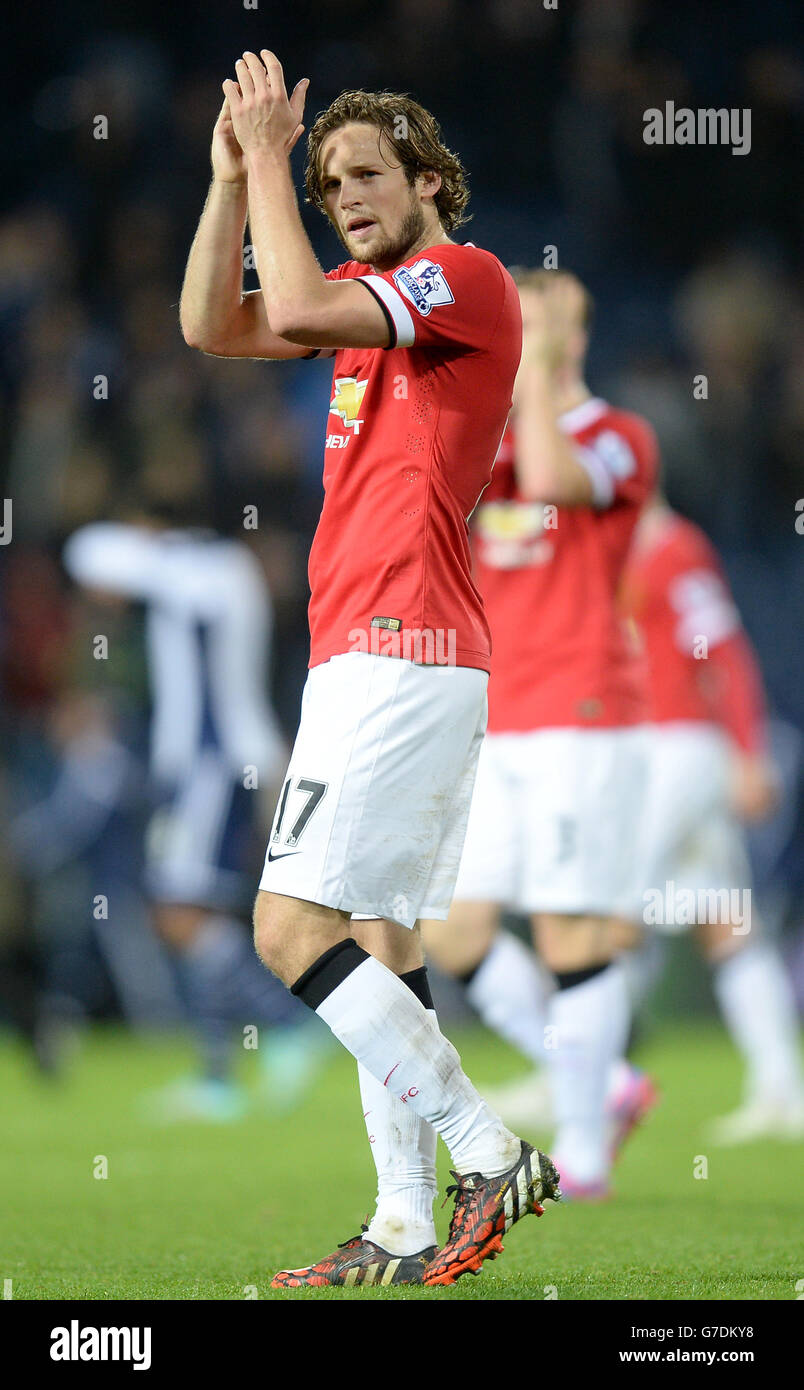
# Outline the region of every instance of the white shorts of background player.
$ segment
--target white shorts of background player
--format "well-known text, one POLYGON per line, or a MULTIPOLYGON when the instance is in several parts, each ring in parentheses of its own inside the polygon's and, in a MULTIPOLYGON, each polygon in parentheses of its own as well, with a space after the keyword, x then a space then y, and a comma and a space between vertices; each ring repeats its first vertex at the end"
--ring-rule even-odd
POLYGON ((640 844, 643 909, 650 907, 645 923, 664 933, 686 931, 690 925, 686 899, 691 893, 710 913, 717 894, 726 891, 737 897, 735 922, 742 927, 750 923, 751 873, 743 828, 728 804, 731 757, 730 742, 718 727, 701 722, 681 721, 648 726, 648 778, 640 844), (660 913, 654 911, 658 893, 664 899, 660 913), (746 924, 737 921, 747 911, 746 924), (651 920, 660 915, 666 920, 651 920))
POLYGON ((487 721, 487 672, 464 667, 419 665, 400 658, 348 652, 312 668, 304 688, 300 724, 273 825, 260 886, 264 890, 314 902, 362 916, 381 916, 411 928, 419 917, 447 919, 460 860, 479 753, 487 721))
POLYGON ((645 730, 641 726, 622 729, 549 728, 526 732, 488 734, 482 750, 455 896, 456 901, 494 902, 517 912, 612 916, 628 911, 634 895, 636 841, 643 804, 645 775, 645 730))

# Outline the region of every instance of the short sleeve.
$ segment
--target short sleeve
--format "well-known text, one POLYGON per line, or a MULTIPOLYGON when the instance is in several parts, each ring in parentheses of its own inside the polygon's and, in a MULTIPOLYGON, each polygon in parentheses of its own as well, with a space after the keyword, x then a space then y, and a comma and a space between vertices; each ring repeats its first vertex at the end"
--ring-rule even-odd
POLYGON ((658 463, 658 448, 654 433, 647 424, 632 417, 620 417, 609 422, 587 442, 575 445, 575 455, 590 477, 593 489, 593 505, 600 510, 608 509, 618 500, 640 505, 646 500, 655 482, 658 463))
POLYGON ((674 638, 677 648, 686 654, 692 654, 696 641, 704 635, 711 648, 727 640, 741 630, 740 617, 716 554, 706 538, 690 528, 678 533, 674 545, 668 548, 669 571, 665 582, 669 606, 673 614, 674 638))
POLYGON ((391 335, 390 347, 432 346, 475 351, 489 346, 505 311, 516 297, 516 288, 495 257, 475 247, 446 244, 434 248, 394 270, 381 274, 371 273, 357 277, 377 299, 387 318, 391 335))
POLYGON ((740 618, 724 580, 713 568, 688 568, 675 575, 668 587, 668 599, 674 615, 674 637, 677 648, 686 654, 693 653, 697 641, 704 635, 709 646, 714 647, 731 637, 741 629, 740 618))

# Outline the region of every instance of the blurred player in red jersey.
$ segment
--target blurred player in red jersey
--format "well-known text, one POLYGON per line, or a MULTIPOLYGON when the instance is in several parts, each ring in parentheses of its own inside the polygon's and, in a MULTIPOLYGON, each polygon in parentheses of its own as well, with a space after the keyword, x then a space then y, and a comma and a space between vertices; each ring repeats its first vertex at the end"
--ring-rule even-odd
POLYGON ((551 1161, 512 1134, 471 1085, 432 1011, 418 928, 420 917, 447 918, 486 720, 490 641, 482 604, 471 578, 467 520, 489 478, 509 408, 521 347, 521 317, 515 284, 493 255, 448 236, 461 223, 468 196, 461 164, 444 145, 434 118, 406 96, 346 92, 318 117, 308 136, 307 195, 329 218, 351 258, 325 276, 318 265, 299 216, 287 155, 301 133, 306 80, 288 97, 276 55, 265 50, 239 59, 212 140, 213 182, 187 266, 180 316, 187 343, 220 356, 283 358, 331 354, 335 359, 324 468, 325 499, 310 558, 311 661, 298 733, 276 814, 255 912, 256 946, 265 964, 322 1017, 359 1062, 362 1101, 380 1183, 376 1213, 367 1231, 318 1263, 276 1275, 276 1285, 448 1283, 500 1251, 503 1232, 558 1191, 551 1161), (456 1203, 447 1243, 436 1255, 433 1215, 436 1130, 455 1161, 456 1203), (242 294, 242 242, 247 215, 262 289, 242 294))
POLYGON ((772 943, 763 939, 762 928, 751 902, 750 871, 741 822, 760 821, 775 808, 777 781, 767 750, 762 679, 716 553, 700 528, 676 514, 657 493, 641 517, 624 577, 623 598, 644 642, 651 722, 650 765, 641 844, 645 924, 669 933, 695 924, 703 951, 712 968, 714 991, 730 1034, 748 1066, 746 1092, 742 1108, 712 1125, 712 1138, 723 1143, 737 1143, 767 1136, 804 1136, 804 1099, 794 999, 785 968, 772 943))
MULTIPOLYGON (((467 984, 470 998, 484 1019, 548 1071, 557 1126, 555 1145, 565 1194, 590 1199, 606 1195, 613 1140, 607 1093, 625 1047, 630 1019, 626 980, 612 944, 611 923, 630 907, 633 893, 635 844, 645 778, 643 690, 617 607, 617 588, 639 511, 655 483, 657 454, 653 431, 645 421, 592 396, 583 376, 591 307, 589 296, 573 274, 533 270, 519 277, 525 335, 513 419, 474 519, 475 573, 494 638, 488 731, 481 758, 449 928, 426 928, 425 944, 435 963, 467 984), (533 954, 517 938, 499 929, 503 906, 530 916, 537 951, 555 981, 548 999, 533 954)), ((653 1101, 648 1079, 626 1071, 627 1089, 617 1121, 623 1133, 653 1101)))

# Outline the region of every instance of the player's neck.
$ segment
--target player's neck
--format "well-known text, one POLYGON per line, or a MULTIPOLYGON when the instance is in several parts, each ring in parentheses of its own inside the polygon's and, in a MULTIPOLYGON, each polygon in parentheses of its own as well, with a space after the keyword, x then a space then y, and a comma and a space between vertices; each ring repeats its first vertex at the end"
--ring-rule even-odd
POLYGON ((553 379, 553 392, 556 408, 556 414, 560 416, 586 401, 592 398, 592 393, 584 381, 575 375, 567 376, 557 373, 553 379))
POLYGON ((422 234, 404 253, 394 260, 393 264, 372 265, 372 271, 383 273, 393 270, 421 252, 432 247, 443 244, 452 244, 450 239, 440 222, 436 220, 436 224, 427 227, 422 234))

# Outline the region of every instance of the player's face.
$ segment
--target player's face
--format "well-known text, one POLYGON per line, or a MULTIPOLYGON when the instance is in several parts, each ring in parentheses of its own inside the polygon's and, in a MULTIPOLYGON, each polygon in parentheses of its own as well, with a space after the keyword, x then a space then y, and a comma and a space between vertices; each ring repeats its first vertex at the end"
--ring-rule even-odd
POLYGON ((417 249, 427 244, 427 222, 417 181, 412 187, 402 166, 396 161, 388 142, 383 140, 377 127, 363 122, 354 122, 339 128, 326 137, 320 152, 321 182, 324 207, 345 247, 353 259, 384 269, 398 265, 417 249))

